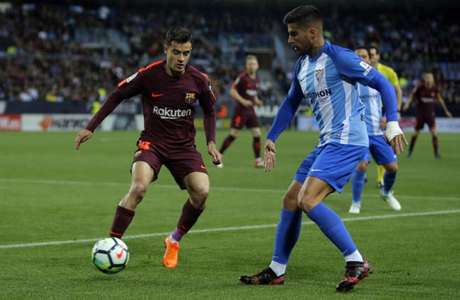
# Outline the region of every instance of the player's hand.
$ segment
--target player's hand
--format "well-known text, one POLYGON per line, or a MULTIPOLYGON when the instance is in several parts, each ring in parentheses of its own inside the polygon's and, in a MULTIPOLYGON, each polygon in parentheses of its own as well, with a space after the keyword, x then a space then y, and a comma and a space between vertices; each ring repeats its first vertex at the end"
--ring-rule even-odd
POLYGON ((267 139, 265 145, 264 158, 265 172, 269 172, 275 167, 276 157, 276 150, 275 143, 271 140, 267 139))
POLYGON ((214 164, 217 165, 221 163, 222 161, 222 154, 218 151, 214 142, 209 142, 208 145, 208 152, 211 157, 214 164))
POLYGON ((75 146, 76 150, 79 150, 81 144, 87 141, 92 137, 93 134, 94 133, 89 130, 85 129, 83 129, 79 131, 75 139, 75 146))
POLYGON ((401 154, 404 150, 405 146, 408 144, 403 132, 402 131, 397 121, 391 121, 387 123, 387 127, 385 132, 385 136, 387 140, 390 144, 397 155, 401 154))
POLYGON ((263 100, 262 102, 259 98, 255 98, 255 102, 256 106, 262 106, 263 104, 263 100))
POLYGON ((449 112, 451 111, 446 111, 446 115, 448 118, 452 118, 453 117, 451 113, 449 112))

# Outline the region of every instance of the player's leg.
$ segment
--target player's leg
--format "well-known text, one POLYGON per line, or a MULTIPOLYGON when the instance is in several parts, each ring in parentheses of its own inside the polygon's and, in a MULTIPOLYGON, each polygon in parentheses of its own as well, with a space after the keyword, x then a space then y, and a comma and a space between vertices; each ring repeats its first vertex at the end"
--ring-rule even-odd
POLYGON ((398 211, 401 210, 401 206, 399 202, 395 197, 393 193, 393 188, 396 178, 399 167, 397 160, 397 157, 392 148, 386 141, 382 134, 377 136, 371 136, 369 140, 370 142, 370 150, 373 157, 376 162, 377 163, 385 168, 384 183, 381 189, 381 194, 384 201, 393 209, 398 211))
POLYGON ((258 168, 263 168, 264 164, 263 160, 260 155, 261 149, 261 131, 259 127, 252 127, 251 130, 253 138, 253 143, 252 143, 255 160, 255 167, 258 168))
POLYGON ((209 179, 207 173, 194 172, 187 175, 184 180, 189 196, 182 207, 182 211, 175 229, 165 240, 165 253, 163 257, 163 265, 168 268, 175 268, 178 263, 180 245, 179 243, 184 235, 190 230, 197 221, 204 209, 206 200, 209 192, 209 179))
POLYGON ((200 154, 194 147, 177 152, 171 152, 168 162, 165 164, 172 174, 181 189, 186 189, 189 195, 182 208, 180 216, 175 229, 172 232, 165 240, 165 252, 163 258, 163 265, 168 268, 174 268, 178 265, 179 248, 180 250, 179 242, 187 232, 191 229, 198 219, 204 209, 206 200, 209 192, 209 180, 204 163, 200 154))
POLYGON ((384 179, 385 168, 381 165, 376 165, 376 177, 377 185, 380 189, 383 185, 384 179))
POLYGON ((424 120, 422 116, 421 115, 417 115, 416 119, 416 123, 414 128, 414 132, 411 138, 410 144, 409 146, 408 157, 411 157, 419 134, 421 129, 423 129, 424 124, 424 120))
POLYGON ((184 180, 189 196, 189 197, 185 202, 182 208, 182 212, 175 230, 171 235, 172 239, 175 241, 180 241, 185 234, 191 229, 196 222, 203 211, 205 206, 209 191, 209 178, 206 173, 194 172, 187 175, 184 180))
POLYGON ((352 176, 352 203, 348 213, 359 214, 361 206, 361 199, 364 188, 365 182, 365 178, 368 165, 368 161, 363 159, 359 164, 352 176))
POLYGON ((337 291, 342 292, 347 292, 368 275, 369 267, 366 260, 364 260, 356 246, 350 234, 339 216, 323 202, 328 194, 334 191, 342 192, 344 186, 350 178, 357 166, 359 162, 363 160, 370 149, 366 147, 330 143, 324 146, 324 148, 315 160, 303 185, 299 193, 299 205, 311 220, 316 223, 321 230, 338 249, 344 257, 346 263, 345 272, 345 277, 337 286, 337 291))
POLYGON ((142 200, 147 190, 149 185, 155 177, 155 173, 151 166, 146 161, 135 161, 132 166, 132 176, 131 185, 127 194, 120 201, 116 210, 110 234, 111 236, 121 238, 134 217, 136 207, 142 200))
POLYGON ((429 127, 432 138, 432 140, 433 152, 436 159, 440 159, 439 147, 439 143, 437 133, 435 120, 434 116, 427 121, 429 127))
POLYGON ((280 213, 280 219, 276 230, 274 247, 272 259, 269 267, 254 275, 244 275, 240 277, 240 282, 253 285, 268 284, 272 285, 283 284, 285 279, 285 273, 290 255, 297 241, 300 234, 301 224, 301 210, 299 210, 297 203, 298 194, 302 185, 299 181, 294 180, 289 187, 283 199, 283 207, 280 213))
POLYGON ((395 197, 393 193, 393 188, 396 178, 399 167, 398 163, 395 161, 388 163, 382 165, 385 167, 384 185, 381 189, 381 194, 384 201, 386 201, 391 208, 397 211, 401 210, 401 206, 399 202, 395 197))
POLYGON ((237 139, 239 135, 239 131, 241 130, 243 121, 244 121, 243 118, 244 117, 239 114, 235 114, 232 119, 231 122, 231 127, 229 135, 225 138, 219 150, 222 155, 230 145, 237 139))
POLYGON ((284 282, 286 269, 289 257, 299 237, 301 226, 301 211, 298 206, 298 194, 319 149, 314 149, 303 161, 299 167, 292 182, 283 198, 283 207, 280 213, 280 220, 277 226, 272 260, 269 267, 254 275, 244 275, 240 277, 240 282, 251 285, 270 284, 283 284, 284 282))
POLYGON ((299 194, 299 201, 302 208, 311 220, 316 223, 321 230, 328 238, 339 250, 343 255, 346 262, 346 268, 345 277, 337 286, 337 291, 342 292, 346 292, 352 289, 359 281, 367 276, 369 271, 369 267, 367 263, 363 258, 343 222, 336 213, 323 203, 323 201, 329 193, 335 191, 330 185, 321 179, 316 177, 308 177, 299 194))

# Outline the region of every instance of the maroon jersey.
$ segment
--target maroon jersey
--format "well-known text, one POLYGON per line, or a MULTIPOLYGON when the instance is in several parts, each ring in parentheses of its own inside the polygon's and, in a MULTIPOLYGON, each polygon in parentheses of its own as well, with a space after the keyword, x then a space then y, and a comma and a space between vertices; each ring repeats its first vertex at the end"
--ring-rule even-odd
POLYGON ((207 142, 215 141, 215 117, 214 104, 216 100, 210 87, 210 83, 206 74, 200 72, 192 66, 187 66, 184 74, 174 77, 167 75, 165 67, 165 61, 157 61, 144 68, 139 69, 136 73, 119 83, 115 92, 110 95, 108 99, 86 127, 89 131, 93 131, 104 119, 109 114, 114 110, 116 106, 124 100, 140 94, 142 98, 142 103, 144 119, 144 130, 139 137, 144 141, 174 146, 186 147, 194 144, 195 133, 194 120, 195 111, 198 105, 202 108, 204 115, 204 124, 207 142))
MULTIPOLYGON (((244 70, 237 78, 234 82, 233 86, 236 90, 240 96, 255 103, 255 100, 257 96, 257 91, 259 83, 259 78, 252 79, 244 70)), ((238 112, 250 111, 254 111, 254 106, 246 107, 241 104, 237 101, 236 110, 238 112)))
POLYGON ((417 114, 426 115, 426 116, 430 115, 434 115, 435 107, 435 103, 436 103, 439 92, 438 88, 434 85, 432 87, 428 87, 423 83, 417 87, 415 91, 413 96, 416 103, 417 110, 417 114))

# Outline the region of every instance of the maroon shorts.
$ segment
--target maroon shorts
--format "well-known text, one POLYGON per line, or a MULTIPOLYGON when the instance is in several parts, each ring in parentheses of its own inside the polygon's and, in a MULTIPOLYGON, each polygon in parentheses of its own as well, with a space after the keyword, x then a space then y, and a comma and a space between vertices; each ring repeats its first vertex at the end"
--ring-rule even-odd
POLYGON ((257 116, 254 111, 249 111, 251 112, 244 112, 242 113, 236 112, 233 117, 231 123, 231 128, 240 129, 244 127, 249 128, 254 128, 259 127, 259 122, 257 116))
POLYGON ((419 130, 423 129, 425 123, 426 124, 430 127, 428 128, 432 129, 435 128, 436 125, 435 120, 435 115, 433 114, 427 115, 421 114, 417 114, 416 119, 416 121, 415 130, 419 130))
POLYGON ((184 179, 189 173, 196 172, 207 173, 207 170, 200 153, 199 153, 194 146, 182 148, 171 148, 166 145, 156 144, 141 140, 139 140, 137 144, 138 148, 132 162, 143 161, 149 164, 154 171, 155 175, 154 180, 157 179, 162 165, 165 165, 169 170, 177 183, 181 189, 186 189, 184 179))

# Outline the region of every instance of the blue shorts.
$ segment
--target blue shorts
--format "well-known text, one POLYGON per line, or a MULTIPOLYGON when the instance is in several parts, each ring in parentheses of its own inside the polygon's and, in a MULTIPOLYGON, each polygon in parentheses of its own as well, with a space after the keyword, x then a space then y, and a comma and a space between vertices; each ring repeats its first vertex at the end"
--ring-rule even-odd
POLYGON ((294 179, 295 180, 302 184, 308 176, 316 177, 326 182, 335 190, 339 192, 343 192, 343 186, 347 183, 360 161, 364 160, 368 152, 368 148, 364 146, 348 145, 336 143, 329 143, 315 148, 303 161, 296 172, 294 179))
POLYGON ((397 161, 397 157, 392 148, 386 141, 383 135, 376 135, 374 136, 369 136, 369 151, 367 155, 365 160, 369 161, 369 152, 375 161, 378 165, 387 164, 397 161))

